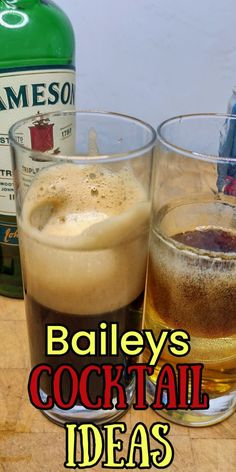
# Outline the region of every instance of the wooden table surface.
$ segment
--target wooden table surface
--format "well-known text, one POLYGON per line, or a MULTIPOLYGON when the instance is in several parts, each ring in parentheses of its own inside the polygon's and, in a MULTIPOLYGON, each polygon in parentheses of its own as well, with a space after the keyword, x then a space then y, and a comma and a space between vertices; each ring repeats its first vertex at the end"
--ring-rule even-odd
MULTIPOLYGON (((28 399, 27 386, 29 371, 29 360, 27 334, 23 301, 13 300, 0 296, 0 438, 0 472, 59 472, 71 469, 64 468, 65 454, 65 433, 64 429, 51 423, 37 410, 32 407, 28 399)), ((179 472, 236 472, 236 416, 235 414, 221 424, 206 428, 187 428, 171 424, 168 437, 174 448, 175 453, 173 463, 165 470, 179 472)), ((125 421, 127 425, 127 431, 124 443, 127 449, 129 434, 136 423, 142 421, 149 427, 156 422, 164 420, 149 409, 144 412, 135 412, 132 408, 120 421, 125 421)), ((99 465, 91 469, 85 469, 94 472, 113 469, 102 469, 99 465)), ((153 467, 145 470, 159 470, 153 467)), ((156 441, 154 449, 158 447, 156 441)), ((127 457, 124 450, 123 456, 127 457)))

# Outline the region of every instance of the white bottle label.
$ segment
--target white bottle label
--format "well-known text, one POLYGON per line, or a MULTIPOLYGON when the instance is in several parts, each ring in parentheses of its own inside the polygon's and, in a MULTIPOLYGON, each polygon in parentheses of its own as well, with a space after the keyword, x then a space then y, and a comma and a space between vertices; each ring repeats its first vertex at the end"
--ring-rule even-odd
MULTIPOLYGON (((0 71, 0 180, 0 214, 15 216, 14 190, 12 174, 11 161, 8 133, 9 128, 16 122, 32 115, 57 111, 62 109, 73 110, 75 105, 75 73, 72 68, 59 66, 51 67, 20 68, 15 71, 0 71)), ((25 166, 22 170, 25 174, 26 185, 31 172, 37 171, 36 166, 39 167, 39 163, 35 163, 35 168, 25 166)), ((66 144, 66 140, 70 141, 71 124, 65 122, 65 126, 63 130, 66 144)), ((2 232, 0 226, 0 241, 3 241, 4 224, 0 223, 2 227, 2 232)), ((11 244, 17 244, 17 238, 12 237, 11 244)), ((18 139, 20 143, 22 138, 19 134, 18 139)), ((15 227, 10 233, 14 234, 15 227)))

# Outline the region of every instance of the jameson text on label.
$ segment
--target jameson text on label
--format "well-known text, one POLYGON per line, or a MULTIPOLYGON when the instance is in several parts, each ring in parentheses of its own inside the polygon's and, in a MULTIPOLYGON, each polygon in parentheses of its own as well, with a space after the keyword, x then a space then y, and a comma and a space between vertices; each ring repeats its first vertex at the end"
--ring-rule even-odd
MULTIPOLYGON (((0 214, 7 215, 15 215, 14 188, 11 167, 11 160, 8 133, 10 126, 15 122, 28 116, 56 111, 64 107, 69 110, 74 108, 75 100, 75 73, 73 68, 56 66, 56 68, 25 68, 12 71, 0 71, 0 111, 1 115, 0 138, 0 214)), ((21 169, 25 173, 27 181, 27 174, 35 172, 41 167, 38 163, 32 162, 32 167, 28 170, 21 169)), ((45 143, 50 139, 50 127, 45 126, 44 133, 45 143)), ((70 123, 66 123, 63 132, 69 134, 70 123)), ((24 144, 24 138, 19 135, 18 140, 20 144, 24 144)), ((34 134, 32 131, 32 145, 33 145, 34 134)), ((45 149, 37 149, 43 152, 45 149)))

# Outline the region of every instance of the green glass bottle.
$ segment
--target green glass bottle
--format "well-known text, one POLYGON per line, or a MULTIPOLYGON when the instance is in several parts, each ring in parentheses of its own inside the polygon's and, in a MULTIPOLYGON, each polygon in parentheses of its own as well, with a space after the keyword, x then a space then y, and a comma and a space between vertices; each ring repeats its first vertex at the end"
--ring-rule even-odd
MULTIPOLYGON (((49 0, 0 0, 0 118, 0 260, 0 294, 12 297, 21 298, 23 295, 18 240, 15 213, 14 193, 8 137, 8 130, 13 123, 27 116, 65 109, 73 109, 75 98, 75 67, 74 63, 75 45, 73 29, 69 20, 62 10, 49 0)), ((25 169, 26 179, 28 174, 32 169, 25 169)))

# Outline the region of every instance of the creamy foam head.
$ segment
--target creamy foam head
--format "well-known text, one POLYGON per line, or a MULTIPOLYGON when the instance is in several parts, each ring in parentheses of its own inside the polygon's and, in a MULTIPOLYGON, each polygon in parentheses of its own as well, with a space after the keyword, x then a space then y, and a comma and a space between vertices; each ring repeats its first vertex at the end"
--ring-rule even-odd
POLYGON ((22 246, 22 254, 26 291, 40 303, 56 310, 70 313, 93 314, 111 311, 126 305, 136 298, 143 290, 145 273, 147 228, 149 215, 149 204, 144 190, 129 167, 123 167, 117 173, 99 166, 79 166, 70 163, 52 166, 45 169, 36 177, 25 198, 19 226, 22 246))

